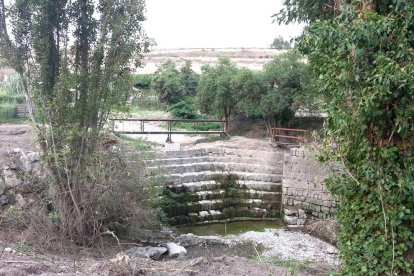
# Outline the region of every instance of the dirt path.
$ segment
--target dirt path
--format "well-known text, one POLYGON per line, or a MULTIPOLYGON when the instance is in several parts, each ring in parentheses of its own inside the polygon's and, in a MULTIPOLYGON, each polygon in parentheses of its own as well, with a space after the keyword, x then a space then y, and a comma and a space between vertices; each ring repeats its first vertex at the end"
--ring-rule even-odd
POLYGON ((35 132, 31 125, 27 125, 5 124, 0 124, 0 168, 7 164, 7 152, 15 148, 19 148, 25 151, 36 150, 36 144, 34 139, 35 137, 35 132))

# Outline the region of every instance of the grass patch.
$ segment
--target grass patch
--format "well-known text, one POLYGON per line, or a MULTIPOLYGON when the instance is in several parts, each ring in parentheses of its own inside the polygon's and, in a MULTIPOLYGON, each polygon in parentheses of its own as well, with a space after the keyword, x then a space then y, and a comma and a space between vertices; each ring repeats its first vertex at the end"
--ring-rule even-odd
POLYGON ((125 135, 121 135, 120 138, 125 141, 129 143, 135 150, 140 151, 150 151, 155 149, 157 143, 151 142, 142 138, 133 138, 125 135))
POLYGON ((205 138, 200 139, 196 141, 195 140, 195 144, 202 143, 211 143, 217 141, 226 140, 230 139, 230 136, 226 136, 228 135, 224 136, 212 136, 205 138))
POLYGON ((290 274, 291 275, 297 275, 299 271, 304 271, 311 270, 314 263, 315 262, 313 262, 309 260, 299 260, 287 259, 283 259, 276 257, 272 257, 270 258, 261 258, 260 261, 270 263, 275 265, 278 266, 286 268, 290 274))
POLYGON ((221 129, 221 125, 220 123, 208 122, 200 122, 193 124, 195 123, 187 122, 174 122, 172 125, 172 130, 179 130, 183 129, 189 131, 202 131, 219 130, 221 129))

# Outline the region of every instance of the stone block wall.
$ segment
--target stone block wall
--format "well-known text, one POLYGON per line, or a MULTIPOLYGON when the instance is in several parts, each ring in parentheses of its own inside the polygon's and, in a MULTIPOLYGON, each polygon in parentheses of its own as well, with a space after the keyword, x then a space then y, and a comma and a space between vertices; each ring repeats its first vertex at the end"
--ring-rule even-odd
POLYGON ((165 183, 161 205, 166 218, 171 225, 187 225, 240 220, 276 220, 281 218, 282 196, 282 179, 284 156, 284 152, 272 152, 230 149, 198 149, 194 150, 169 151, 155 159, 146 161, 148 176, 152 177, 154 182, 165 183))
POLYGON ((324 181, 326 174, 322 166, 315 161, 313 157, 313 154, 306 150, 294 148, 289 153, 285 154, 283 170, 283 204, 285 208, 298 209, 302 209, 310 216, 322 219, 330 218, 335 212, 336 206, 336 202, 331 195, 324 183, 324 181))

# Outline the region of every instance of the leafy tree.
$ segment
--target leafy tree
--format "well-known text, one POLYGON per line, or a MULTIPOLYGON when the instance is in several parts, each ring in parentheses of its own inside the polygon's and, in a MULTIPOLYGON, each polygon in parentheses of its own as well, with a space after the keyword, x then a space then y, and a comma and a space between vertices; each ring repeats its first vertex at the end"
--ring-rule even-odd
POLYGON ((279 37, 276 37, 270 46, 270 48, 275 49, 283 50, 284 49, 290 49, 292 48, 290 42, 285 40, 284 40, 282 36, 277 36, 279 37))
POLYGON ((175 63, 169 59, 168 61, 161 65, 155 72, 152 80, 151 87, 158 95, 159 100, 165 103, 172 104, 177 102, 183 98, 181 83, 180 74, 176 67, 175 63))
POLYGON ((192 69, 192 65, 191 61, 185 61, 185 62, 180 69, 180 83, 182 94, 185 97, 195 97, 197 93, 197 89, 199 80, 199 75, 192 69))
POLYGON ((264 66, 264 81, 268 92, 261 98, 260 104, 263 116, 267 127, 278 126, 284 125, 292 118, 299 107, 297 103, 301 96, 306 93, 306 88, 308 77, 307 65, 302 60, 303 57, 295 51, 290 51, 276 57, 264 66))
POLYGON ((196 93, 198 84, 199 78, 198 74, 193 71, 191 67, 192 66, 190 61, 186 61, 180 69, 181 70, 177 70, 176 65, 173 61, 169 60, 160 66, 154 74, 151 86, 158 95, 160 101, 170 104, 173 104, 185 99, 187 97, 194 97, 196 93))
POLYGON ((262 71, 253 71, 247 68, 239 69, 232 80, 232 88, 236 94, 237 100, 237 109, 245 113, 249 116, 254 117, 263 117, 262 110, 260 106, 261 99, 267 93, 267 89, 266 85, 264 81, 264 76, 262 71))
POLYGON ((59 213, 61 234, 69 239, 81 244, 91 242, 90 238, 102 231, 108 213, 103 213, 96 207, 106 196, 107 191, 98 191, 109 177, 99 166, 106 163, 96 154, 102 144, 102 131, 113 108, 123 104, 129 97, 131 82, 130 73, 133 69, 133 65, 139 65, 146 42, 141 23, 144 19, 144 0, 129 0, 115 1, 101 0, 97 1, 87 0, 64 1, 48 0, 37 1, 31 0, 15 0, 6 14, 5 0, 0 0, 0 53, 7 65, 14 68, 21 76, 26 96, 31 107, 33 99, 41 116, 31 113, 32 119, 37 126, 42 147, 55 181, 57 199, 55 205, 59 213), (14 39, 9 38, 10 26, 14 39), (12 24, 5 24, 9 18, 12 24))
POLYGON ((236 95, 232 87, 232 81, 238 69, 232 64, 231 65, 230 59, 226 57, 220 58, 217 66, 212 66, 206 65, 202 67, 202 72, 198 89, 198 101, 201 111, 207 114, 214 115, 225 119, 226 121, 225 130, 227 130, 229 118, 232 113, 235 109, 237 102, 236 95))
POLYGON ((414 46, 414 2, 410 0, 394 1, 390 0, 362 1, 330 1, 326 0, 314 1, 297 0, 286 2, 286 9, 279 13, 279 21, 288 22, 296 20, 310 22, 299 42, 299 49, 308 56, 312 70, 318 75, 327 101, 325 108, 329 116, 326 122, 325 153, 321 160, 338 162, 344 166, 328 183, 331 191, 339 200, 337 217, 341 224, 339 236, 339 246, 343 263, 343 273, 349 275, 411 275, 414 271, 414 199, 413 195, 414 179, 414 54, 412 50, 414 46))

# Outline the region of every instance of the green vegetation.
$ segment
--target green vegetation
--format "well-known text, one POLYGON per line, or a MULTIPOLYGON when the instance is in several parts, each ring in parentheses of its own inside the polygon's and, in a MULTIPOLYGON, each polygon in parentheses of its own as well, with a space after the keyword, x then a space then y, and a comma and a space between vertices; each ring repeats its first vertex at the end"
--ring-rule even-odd
POLYGON ((152 142, 149 141, 142 138, 133 138, 129 136, 123 135, 121 135, 120 138, 125 141, 126 141, 137 151, 150 151, 155 149, 156 143, 152 142))
POLYGON ((168 110, 175 118, 190 119, 196 119, 198 116, 195 103, 193 100, 189 99, 184 99, 172 105, 168 108, 168 110))
POLYGON ((290 42, 285 40, 284 40, 282 36, 279 36, 275 38, 270 46, 270 48, 275 49, 283 50, 287 49, 291 49, 292 47, 290 42))
POLYGON ((340 223, 339 243, 344 275, 412 275, 414 271, 414 199, 413 195, 414 179, 414 53, 414 2, 410 0, 393 1, 389 0, 362 0, 338 1, 322 0, 316 1, 297 0, 286 2, 286 8, 278 14, 278 20, 282 22, 303 21, 309 23, 298 43, 299 50, 308 56, 311 68, 318 78, 326 100, 325 110, 329 116, 326 122, 324 150, 321 160, 331 163, 340 163, 343 167, 327 182, 331 192, 340 201, 336 216, 340 223))
POLYGON ((310 266, 314 263, 312 261, 306 260, 302 260, 284 259, 276 257, 271 257, 273 258, 270 258, 258 259, 263 262, 267 262, 281 267, 287 268, 289 273, 293 276, 298 274, 298 272, 303 271, 309 270, 310 266))
POLYGON ((202 68, 202 72, 198 89, 198 94, 197 94, 199 106, 202 112, 210 115, 214 115, 220 118, 224 118, 227 122, 225 129, 227 133, 228 125, 228 121, 231 114, 235 111, 237 102, 236 95, 232 87, 232 79, 238 69, 231 63, 229 58, 224 57, 219 59, 219 64, 213 67, 205 64, 202 68))
POLYGON ((263 72, 253 72, 247 69, 241 69, 235 77, 233 81, 233 89, 237 93, 239 101, 239 109, 252 117, 259 117, 263 118, 268 130, 272 127, 277 126, 285 126, 293 117, 298 108, 302 108, 306 107, 308 103, 313 103, 315 97, 314 90, 308 88, 313 80, 310 76, 307 65, 302 61, 303 57, 297 51, 290 51, 276 57, 270 62, 265 64, 263 72))
POLYGON ((20 78, 18 74, 10 74, 7 76, 7 80, 0 88, 0 123, 18 123, 23 121, 23 119, 19 119, 17 116, 16 104, 21 104, 25 102, 25 97, 23 93, 23 90, 20 78))
POLYGON ((12 1, 6 12, 4 0, 0 0, 0 52, 6 66, 12 67, 20 76, 25 94, 34 98, 37 113, 31 115, 38 132, 39 141, 51 173, 56 196, 52 200, 53 209, 58 212, 59 219, 53 227, 44 232, 74 243, 80 245, 89 245, 95 243, 110 223, 116 222, 136 227, 141 224, 150 225, 147 202, 148 189, 143 188, 145 181, 141 178, 140 171, 136 168, 132 170, 105 149, 105 138, 104 127, 113 110, 120 109, 131 98, 133 78, 131 74, 140 60, 148 42, 142 28, 145 6, 143 0, 123 2, 82 0, 69 2, 52 0, 32 1, 12 1), (13 40, 7 35, 13 33, 13 40))
POLYGON ((208 122, 186 123, 188 122, 174 122, 172 125, 172 129, 176 130, 183 129, 190 131, 196 130, 199 131, 220 130, 221 129, 221 125, 220 123, 208 122))
POLYGON ((198 83, 198 76, 191 68, 191 62, 187 61, 178 71, 175 64, 175 63, 169 60, 160 66, 154 74, 151 84, 151 89, 155 91, 160 101, 169 104, 173 104, 185 99, 186 98, 195 96, 198 83))

